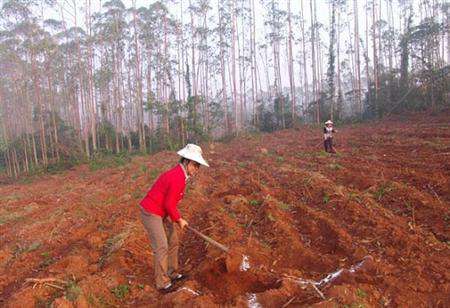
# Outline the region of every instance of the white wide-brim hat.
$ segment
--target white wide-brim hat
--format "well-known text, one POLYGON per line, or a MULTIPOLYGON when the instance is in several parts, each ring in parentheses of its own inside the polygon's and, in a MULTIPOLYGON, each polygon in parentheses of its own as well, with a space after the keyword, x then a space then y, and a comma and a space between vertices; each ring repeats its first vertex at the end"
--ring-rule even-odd
POLYGON ((324 123, 326 124, 332 124, 334 123, 330 120, 329 120, 324 123))
POLYGON ((177 154, 185 158, 196 162, 204 166, 209 167, 209 165, 203 157, 202 154, 202 149, 198 146, 194 144, 187 144, 184 148, 178 151, 177 154))

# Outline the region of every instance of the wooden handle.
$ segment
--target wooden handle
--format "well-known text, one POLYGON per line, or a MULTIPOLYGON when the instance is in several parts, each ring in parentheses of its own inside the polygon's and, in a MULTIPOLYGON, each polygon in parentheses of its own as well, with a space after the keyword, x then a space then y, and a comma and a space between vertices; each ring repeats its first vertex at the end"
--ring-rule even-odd
POLYGON ((222 250, 227 253, 229 253, 229 248, 226 246, 219 243, 211 238, 207 236, 195 229, 187 225, 186 227, 190 230, 197 234, 199 236, 206 241, 211 244, 222 250))

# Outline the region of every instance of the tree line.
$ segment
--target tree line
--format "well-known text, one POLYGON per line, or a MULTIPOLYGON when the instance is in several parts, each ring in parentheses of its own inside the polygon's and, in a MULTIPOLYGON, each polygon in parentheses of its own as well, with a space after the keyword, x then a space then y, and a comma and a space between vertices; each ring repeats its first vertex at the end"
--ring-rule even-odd
POLYGON ((317 17, 323 15, 323 3, 313 0, 285 1, 263 0, 202 0, 156 1, 145 7, 137 7, 135 0, 127 8, 121 0, 100 1, 82 1, 68 0, 60 1, 10 0, 2 3, 0 24, 0 164, 9 176, 14 177, 60 166, 66 166, 104 154, 131 152, 148 153, 163 149, 174 149, 187 142, 199 142, 238 134, 247 130, 270 131, 291 127, 299 123, 317 123, 330 118, 335 121, 362 120, 408 110, 444 110, 450 105, 450 5, 446 1, 428 0, 330 0, 326 2, 328 22, 317 17), (48 19, 47 9, 58 13, 58 18, 48 19))

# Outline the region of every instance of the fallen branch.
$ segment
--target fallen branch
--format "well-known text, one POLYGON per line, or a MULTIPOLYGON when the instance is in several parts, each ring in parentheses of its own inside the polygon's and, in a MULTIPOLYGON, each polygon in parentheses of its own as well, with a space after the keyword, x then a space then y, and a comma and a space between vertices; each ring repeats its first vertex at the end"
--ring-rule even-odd
POLYGON ((248 224, 246 228, 249 229, 252 225, 254 221, 254 219, 251 219, 251 220, 248 224))
POLYGON ((319 295, 323 300, 327 300, 326 299, 323 293, 312 283, 310 283, 310 284, 319 295))
POLYGON ((65 288, 60 286, 49 283, 45 283, 44 286, 47 286, 51 287, 61 290, 65 290, 65 288))
POLYGON ((56 283, 61 284, 65 286, 68 285, 68 282, 57 278, 28 278, 26 279, 25 280, 24 285, 28 283, 33 283, 33 289, 37 287, 38 286, 47 286, 55 288, 62 290, 66 289, 65 288, 61 286, 56 284, 56 283))
POLYGON ((291 304, 296 298, 296 296, 293 297, 287 302, 281 307, 284 308, 285 308, 291 304))
POLYGON ((433 193, 439 202, 439 203, 443 204, 441 200, 438 195, 430 184, 427 184, 427 186, 433 193))
POLYGON ((44 284, 42 283, 56 282, 58 283, 67 285, 68 283, 69 282, 56 278, 41 278, 43 279, 37 278, 27 278, 26 280, 25 278, 25 283, 38 283, 44 284))

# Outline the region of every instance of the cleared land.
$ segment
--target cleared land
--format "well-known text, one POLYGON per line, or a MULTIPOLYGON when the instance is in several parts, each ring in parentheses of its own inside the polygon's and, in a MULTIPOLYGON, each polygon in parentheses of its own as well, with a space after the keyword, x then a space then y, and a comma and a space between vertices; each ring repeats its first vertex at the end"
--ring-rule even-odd
POLYGON ((147 157, 138 157, 125 166, 94 171, 84 166, 56 175, 43 177, 26 184, 2 185, 0 189, 0 306, 21 307, 53 305, 63 307, 149 306, 176 305, 210 307, 216 305, 281 307, 285 305, 300 307, 313 305, 331 307, 335 304, 351 307, 391 306, 412 307, 449 307, 450 266, 449 233, 450 211, 450 117, 411 116, 406 118, 340 128, 336 138, 337 155, 330 156, 322 151, 321 129, 304 128, 267 134, 243 136, 226 144, 204 145, 206 155, 212 166, 187 187, 185 198, 180 205, 181 211, 190 224, 222 243, 239 250, 248 256, 249 270, 232 273, 226 271, 222 253, 186 230, 180 254, 182 267, 191 275, 178 292, 161 296, 153 286, 152 252, 139 219, 138 202, 159 173, 173 165, 177 158, 175 154, 166 152, 147 157), (28 278, 57 278, 63 281, 29 281, 28 278))

